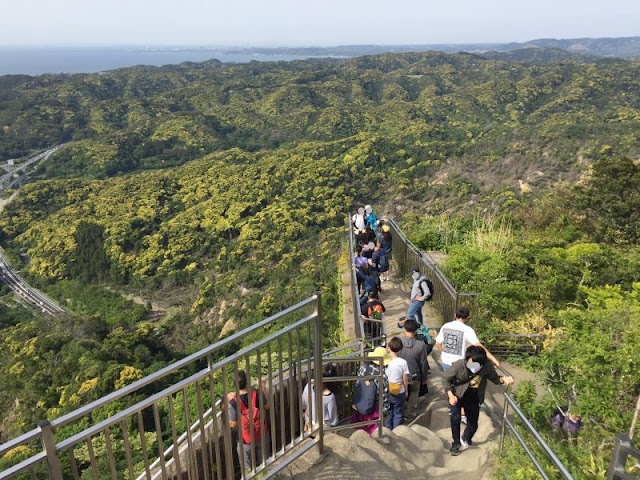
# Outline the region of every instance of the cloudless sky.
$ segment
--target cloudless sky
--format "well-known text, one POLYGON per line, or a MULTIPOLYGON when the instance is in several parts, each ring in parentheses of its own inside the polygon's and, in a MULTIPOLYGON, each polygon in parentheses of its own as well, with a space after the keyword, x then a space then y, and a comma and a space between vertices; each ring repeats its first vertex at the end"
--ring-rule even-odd
POLYGON ((640 0, 313 0, 0 0, 0 45, 159 45, 322 46, 357 44, 414 44, 498 42, 523 41, 540 38, 615 37, 640 35, 640 0))

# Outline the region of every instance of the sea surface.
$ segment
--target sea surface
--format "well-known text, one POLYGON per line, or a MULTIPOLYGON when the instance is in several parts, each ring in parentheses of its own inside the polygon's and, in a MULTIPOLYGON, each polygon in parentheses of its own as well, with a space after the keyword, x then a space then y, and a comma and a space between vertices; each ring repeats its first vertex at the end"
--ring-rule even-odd
POLYGON ((253 61, 286 61, 306 59, 310 56, 279 54, 234 54, 219 50, 207 49, 147 49, 138 47, 126 48, 42 48, 20 47, 0 47, 0 75, 15 74, 38 75, 49 73, 93 73, 125 67, 140 65, 160 66, 170 64, 178 64, 186 61, 195 62, 200 62, 212 59, 217 59, 222 62, 230 62, 241 63, 253 61))

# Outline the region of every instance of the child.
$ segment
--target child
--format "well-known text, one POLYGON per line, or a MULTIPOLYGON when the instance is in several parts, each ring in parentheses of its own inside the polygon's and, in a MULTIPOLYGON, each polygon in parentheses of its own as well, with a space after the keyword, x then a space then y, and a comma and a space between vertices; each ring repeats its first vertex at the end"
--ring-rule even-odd
POLYGON ((395 337, 388 342, 387 349, 391 357, 391 361, 386 368, 386 374, 388 379, 389 385, 388 404, 389 402, 389 414, 386 420, 385 425, 392 430, 403 423, 407 397, 408 395, 408 383, 409 371, 407 361, 398 357, 397 354, 403 347, 402 341, 399 338, 395 337))

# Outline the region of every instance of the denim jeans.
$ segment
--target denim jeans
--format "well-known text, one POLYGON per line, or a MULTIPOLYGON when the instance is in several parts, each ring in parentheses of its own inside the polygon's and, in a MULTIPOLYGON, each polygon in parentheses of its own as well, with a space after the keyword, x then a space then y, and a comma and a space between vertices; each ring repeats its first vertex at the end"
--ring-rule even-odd
POLYGON ((413 300, 407 312, 407 319, 414 318, 421 325, 423 325, 423 321, 422 308, 425 302, 426 301, 421 301, 413 300))
POLYGON ((404 422, 404 414, 405 410, 406 400, 405 392, 403 392, 396 396, 388 394, 389 412, 385 422, 386 427, 392 430, 396 427, 404 422))

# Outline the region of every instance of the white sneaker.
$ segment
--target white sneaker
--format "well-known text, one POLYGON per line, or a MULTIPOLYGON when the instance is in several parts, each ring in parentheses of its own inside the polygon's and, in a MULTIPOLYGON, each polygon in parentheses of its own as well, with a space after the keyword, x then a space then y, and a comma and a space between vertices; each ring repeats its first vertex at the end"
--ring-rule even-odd
POLYGON ((467 424, 467 419, 466 415, 462 415, 461 418, 461 423, 467 424))
POLYGON ((464 448, 468 448, 470 446, 470 442, 467 441, 463 438, 461 438, 461 444, 464 448))

